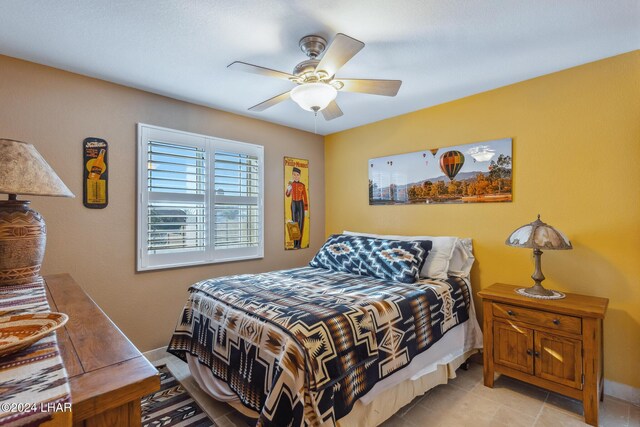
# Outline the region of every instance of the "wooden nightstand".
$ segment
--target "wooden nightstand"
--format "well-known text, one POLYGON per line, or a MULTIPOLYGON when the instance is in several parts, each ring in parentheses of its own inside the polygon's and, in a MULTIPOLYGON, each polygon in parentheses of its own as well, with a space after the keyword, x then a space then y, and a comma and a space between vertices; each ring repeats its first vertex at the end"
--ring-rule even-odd
POLYGON ((602 325, 609 299, 567 293, 566 298, 558 300, 547 300, 528 298, 515 293, 516 285, 495 284, 477 294, 483 299, 484 319, 484 385, 493 387, 494 371, 582 401, 584 408, 585 422, 596 427, 598 423, 598 403, 602 396, 603 376, 602 325))

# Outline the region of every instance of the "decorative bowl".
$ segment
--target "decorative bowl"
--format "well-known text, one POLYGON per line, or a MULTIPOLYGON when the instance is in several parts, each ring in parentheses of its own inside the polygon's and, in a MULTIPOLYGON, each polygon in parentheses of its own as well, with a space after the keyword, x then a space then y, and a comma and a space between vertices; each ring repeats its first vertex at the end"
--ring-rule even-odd
POLYGON ((57 329, 65 325, 68 320, 68 316, 66 314, 54 312, 44 312, 40 313, 26 313, 0 317, 0 357, 19 351, 33 344, 57 329))

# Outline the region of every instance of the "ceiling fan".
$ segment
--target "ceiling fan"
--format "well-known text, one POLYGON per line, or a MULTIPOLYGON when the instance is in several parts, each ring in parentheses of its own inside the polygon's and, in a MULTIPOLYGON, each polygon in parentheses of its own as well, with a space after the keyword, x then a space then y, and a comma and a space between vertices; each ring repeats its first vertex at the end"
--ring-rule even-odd
POLYGON ((300 49, 310 58, 301 62, 294 67, 292 74, 238 61, 232 63, 227 67, 247 72, 287 80, 297 85, 292 90, 285 92, 249 108, 249 110, 259 112, 291 98, 302 108, 316 113, 320 110, 327 121, 344 115, 335 100, 338 91, 354 92, 395 97, 403 81, 395 80, 348 79, 335 77, 336 72, 363 48, 366 44, 339 32, 322 57, 317 59, 325 50, 327 43, 324 38, 314 35, 309 35, 302 38, 299 43, 300 49))

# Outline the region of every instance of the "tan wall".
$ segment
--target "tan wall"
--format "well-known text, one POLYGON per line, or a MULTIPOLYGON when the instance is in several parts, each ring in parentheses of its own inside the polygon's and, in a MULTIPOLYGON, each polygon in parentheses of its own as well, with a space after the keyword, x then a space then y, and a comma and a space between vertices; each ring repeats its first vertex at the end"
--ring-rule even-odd
POLYGON ((323 137, 285 127, 175 100, 114 84, 7 57, 0 55, 0 137, 32 142, 77 197, 73 199, 31 197, 33 207, 47 219, 48 241, 43 273, 69 272, 140 349, 144 351, 166 345, 186 297, 188 286, 196 281, 215 276, 290 268, 306 264, 324 241, 324 152, 323 137), (136 216, 136 126, 139 122, 263 145, 265 150, 265 258, 258 260, 140 273, 135 273, 136 216), (290 251, 283 250, 283 159, 284 155, 310 159, 311 245, 309 249, 290 251), (109 206, 103 210, 89 210, 82 205, 82 140, 91 136, 103 138, 109 142, 109 206))
POLYGON ((531 251, 505 246, 504 240, 517 226, 533 221, 539 212, 543 219, 567 234, 574 246, 573 251, 545 251, 543 258, 544 286, 566 291, 608 297, 610 304, 605 323, 605 377, 611 380, 640 388, 640 370, 634 368, 640 358, 640 275, 638 271, 640 256, 640 167, 640 50, 621 55, 328 136, 325 140, 326 153, 327 233, 336 233, 345 229, 390 234, 469 236, 473 238, 477 262, 472 272, 472 284, 476 292, 496 282, 528 284, 533 270, 531 251), (368 206, 367 165, 370 158, 488 140, 513 137, 514 202, 459 205, 368 206))

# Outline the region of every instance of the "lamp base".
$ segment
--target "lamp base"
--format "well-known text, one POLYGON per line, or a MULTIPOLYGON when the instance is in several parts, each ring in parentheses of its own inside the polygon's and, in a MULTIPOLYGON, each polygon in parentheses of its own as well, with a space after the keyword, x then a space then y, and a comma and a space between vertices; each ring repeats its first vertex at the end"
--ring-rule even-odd
POLYGON ((530 295, 541 296, 552 296, 554 292, 545 288, 538 282, 531 287, 527 288, 524 289, 524 292, 530 295))
POLYGON ((528 288, 519 288, 514 291, 518 294, 529 298, 542 299, 562 299, 567 296, 563 293, 558 291, 550 290, 542 288, 544 292, 540 292, 535 286, 528 288))
POLYGON ((520 288, 516 290, 516 293, 527 297, 541 299, 560 299, 566 297, 563 293, 546 289, 541 284, 545 277, 541 269, 541 256, 543 252, 536 247, 533 252, 535 267, 534 272, 531 277, 534 281, 534 285, 528 288, 520 288))
POLYGON ((526 293, 528 288, 520 288, 515 290, 515 291, 518 295, 522 295, 523 297, 539 299, 559 299, 566 298, 566 295, 559 291, 551 291, 551 295, 539 295, 526 293))
POLYGON ((40 278, 40 270, 45 251, 46 237, 46 228, 45 223, 41 215, 29 207, 29 201, 17 201, 14 196, 7 200, 0 201, 0 286, 24 284, 32 282, 40 278))

